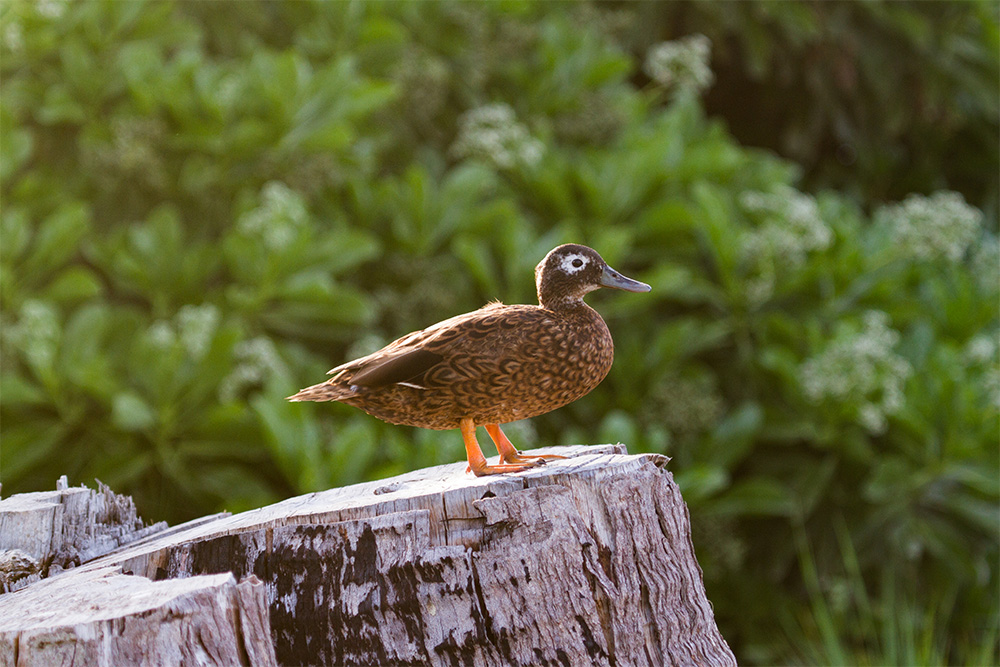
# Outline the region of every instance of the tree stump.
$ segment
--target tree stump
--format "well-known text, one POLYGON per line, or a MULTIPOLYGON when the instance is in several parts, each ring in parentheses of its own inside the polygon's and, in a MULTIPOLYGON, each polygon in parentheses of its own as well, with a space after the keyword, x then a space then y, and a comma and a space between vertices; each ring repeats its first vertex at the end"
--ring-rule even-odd
MULTIPOLYGON (((693 551, 687 510, 661 455, 629 455, 618 446, 552 448, 547 451, 570 457, 521 473, 479 478, 466 473, 465 462, 430 468, 388 479, 305 495, 245 513, 196 521, 148 536, 0 598, 0 665, 65 664, 196 664, 461 665, 732 665, 736 659, 718 631, 693 551), (93 659, 62 661, 74 645, 93 659), (176 649, 165 653, 135 651, 137 645, 155 645, 176 649)), ((3 516, 16 496, 0 502, 0 526, 8 526, 3 516)))
POLYGON ((93 491, 84 487, 70 488, 64 475, 57 482, 57 491, 19 494, 2 501, 0 513, 0 593, 16 590, 40 579, 42 574, 49 575, 94 559, 130 542, 167 529, 166 522, 147 527, 139 520, 132 498, 115 494, 105 485, 98 483, 98 491, 93 491))

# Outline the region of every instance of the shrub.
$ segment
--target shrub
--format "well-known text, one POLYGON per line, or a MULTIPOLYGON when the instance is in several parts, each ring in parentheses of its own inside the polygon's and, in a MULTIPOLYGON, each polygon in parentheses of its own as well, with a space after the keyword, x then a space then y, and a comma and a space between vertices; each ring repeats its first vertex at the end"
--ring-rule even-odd
POLYGON ((717 80, 705 97, 709 114, 724 118, 741 144, 770 148, 803 166, 803 186, 812 191, 829 188, 856 195, 866 203, 900 200, 912 192, 926 194, 945 188, 961 192, 967 200, 989 212, 994 229, 1000 192, 995 168, 1000 158, 1000 48, 1000 7, 990 0, 908 3, 879 0, 868 2, 775 2, 771 0, 747 0, 737 4, 695 0, 680 2, 645 2, 598 5, 612 14, 604 22, 632 54, 639 58, 656 43, 700 32, 713 42, 712 65, 717 80))
POLYGON ((926 660, 969 661, 996 655, 997 637, 980 619, 996 618, 998 487, 998 247, 992 224, 961 195, 945 190, 874 209, 832 191, 802 192, 800 168, 768 153, 743 147, 702 106, 708 42, 700 37, 649 55, 669 76, 636 88, 647 55, 627 53, 604 9, 543 4, 279 3, 62 3, 3 4, 0 118, 3 210, 0 214, 0 419, 4 489, 9 493, 48 488, 59 474, 101 480, 134 496, 145 517, 175 522, 220 509, 243 510, 297 494, 462 458, 461 438, 454 434, 391 427, 345 406, 289 404, 282 399, 331 367, 404 333, 495 299, 531 301, 534 264, 558 242, 587 242, 619 269, 654 285, 651 295, 592 296, 616 337, 616 366, 601 388, 571 406, 511 428, 518 445, 622 440, 634 451, 664 451, 691 508, 696 547, 723 632, 744 662, 867 660, 903 656, 881 639, 906 633, 934 643, 926 660), (887 624, 899 606, 921 627, 887 624), (946 600, 947 616, 929 612, 946 600))

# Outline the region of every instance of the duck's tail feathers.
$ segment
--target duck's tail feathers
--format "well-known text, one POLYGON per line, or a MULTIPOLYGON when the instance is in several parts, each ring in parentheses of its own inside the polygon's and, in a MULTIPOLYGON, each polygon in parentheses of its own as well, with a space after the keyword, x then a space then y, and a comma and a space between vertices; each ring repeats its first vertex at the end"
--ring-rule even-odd
POLYGON ((339 401, 356 394, 356 390, 352 387, 324 382, 303 389, 291 396, 287 397, 287 400, 295 402, 306 401, 339 401))

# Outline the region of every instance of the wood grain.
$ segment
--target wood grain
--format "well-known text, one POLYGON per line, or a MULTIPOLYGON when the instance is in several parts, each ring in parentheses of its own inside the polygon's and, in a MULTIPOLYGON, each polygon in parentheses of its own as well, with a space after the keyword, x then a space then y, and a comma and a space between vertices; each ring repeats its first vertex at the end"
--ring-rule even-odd
MULTIPOLYGON (((388 479, 305 495, 252 511, 175 528, 124 547, 16 593, 0 596, 0 618, 8 618, 20 608, 13 598, 51 582, 69 590, 90 585, 95 572, 167 586, 199 579, 218 586, 220 573, 231 584, 251 576, 259 581, 261 607, 235 628, 268 627, 279 664, 382 665, 733 665, 735 658, 717 629, 691 542, 688 513, 662 455, 628 455, 622 445, 541 449, 569 457, 523 473, 477 478, 465 472, 466 463, 434 467, 388 479)), ((248 646, 238 633, 219 630, 227 646, 248 646)), ((244 647, 246 664, 268 664, 266 655, 258 663, 244 647)), ((4 625, 6 637, 28 631, 4 625)))

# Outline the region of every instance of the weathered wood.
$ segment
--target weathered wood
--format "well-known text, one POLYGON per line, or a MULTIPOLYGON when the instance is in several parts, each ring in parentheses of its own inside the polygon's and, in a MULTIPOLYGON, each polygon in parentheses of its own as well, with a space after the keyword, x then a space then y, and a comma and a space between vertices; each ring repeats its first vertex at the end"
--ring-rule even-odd
MULTIPOLYGON (((661 455, 630 456, 619 445, 555 449, 570 458, 515 475, 477 478, 465 473, 466 463, 429 468, 390 479, 301 496, 260 509, 176 529, 139 541, 49 580, 71 588, 91 571, 118 567, 126 574, 155 580, 190 581, 183 578, 231 572, 238 579, 253 574, 262 581, 269 608, 270 632, 280 664, 578 665, 736 664, 732 653, 718 631, 693 551, 687 510, 661 455)), ((0 617, 11 599, 44 583, 0 598, 0 617)))
POLYGON ((47 579, 3 598, 2 605, 9 608, 0 615, 0 666, 47 665, 114 667, 131 665, 276 665, 267 619, 267 605, 262 583, 252 578, 238 584, 230 573, 159 582, 142 577, 122 575, 116 567, 92 568, 47 579))
POLYGON ((132 498, 113 493, 105 484, 98 483, 97 492, 84 487, 69 488, 64 475, 57 483, 56 491, 19 494, 0 501, 0 592, 9 592, 28 585, 42 577, 96 558, 142 537, 162 531, 168 526, 164 523, 147 526, 139 519, 132 498))

